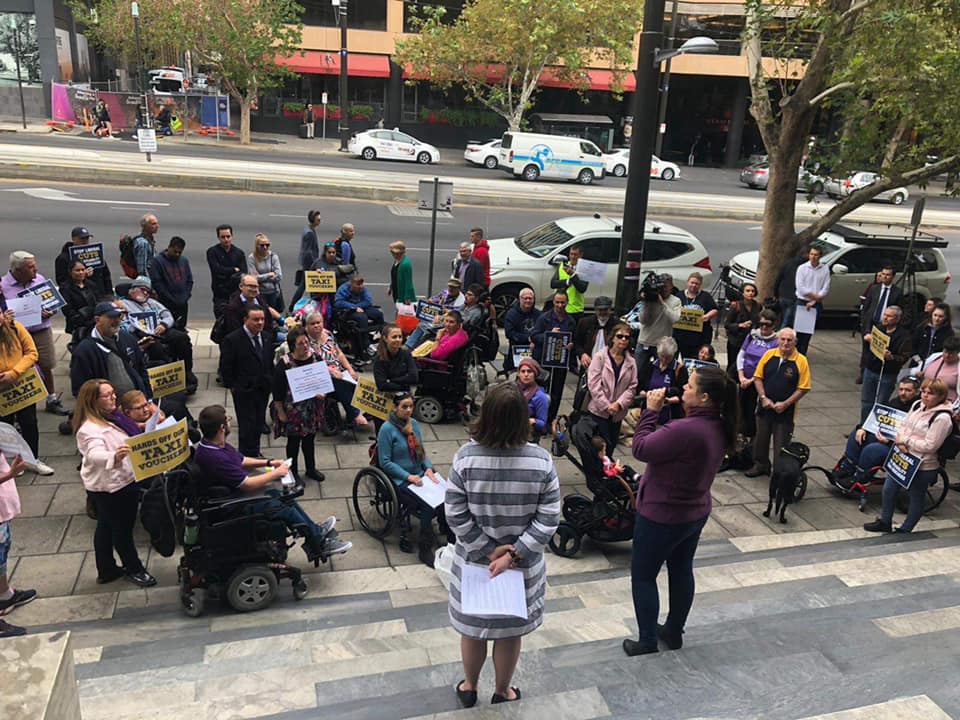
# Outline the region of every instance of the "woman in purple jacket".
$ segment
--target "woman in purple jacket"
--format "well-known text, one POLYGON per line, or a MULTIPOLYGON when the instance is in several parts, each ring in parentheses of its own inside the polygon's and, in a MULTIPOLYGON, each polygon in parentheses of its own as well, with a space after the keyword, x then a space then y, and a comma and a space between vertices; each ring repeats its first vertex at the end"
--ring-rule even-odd
POLYGON ((681 400, 687 416, 657 428, 657 419, 665 397, 665 389, 652 390, 647 395, 647 405, 638 422, 632 448, 634 457, 647 464, 638 489, 631 572, 633 598, 639 629, 639 640, 623 639, 623 650, 631 656, 658 652, 658 637, 670 649, 681 648, 683 629, 694 598, 693 560, 701 533, 711 510, 711 487, 725 452, 734 443, 737 417, 737 387, 721 368, 705 367, 692 371, 681 400), (659 603, 657 576, 665 561, 667 565, 669 581, 669 612, 663 625, 658 627, 659 603))

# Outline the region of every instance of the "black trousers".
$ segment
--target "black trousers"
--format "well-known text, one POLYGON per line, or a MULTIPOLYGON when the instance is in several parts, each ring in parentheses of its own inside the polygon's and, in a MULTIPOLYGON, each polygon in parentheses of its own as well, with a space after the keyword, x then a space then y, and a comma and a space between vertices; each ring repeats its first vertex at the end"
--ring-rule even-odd
POLYGON ((550 378, 546 389, 550 397, 550 401, 547 418, 548 426, 552 424, 553 420, 557 417, 563 393, 567 375, 567 369, 553 368, 550 371, 550 378))
POLYGON ((133 530, 135 525, 140 496, 140 489, 136 483, 131 483, 115 492, 88 492, 97 510, 97 524, 94 536, 94 545, 96 565, 99 577, 108 578, 116 574, 118 569, 114 556, 114 549, 119 556, 123 570, 130 575, 145 570, 133 541, 133 530))
POLYGON ((315 471, 316 469, 314 445, 316 433, 303 436, 288 436, 286 446, 286 457, 292 459, 292 465, 291 469, 295 476, 299 476, 298 456, 301 449, 304 457, 305 471, 315 471))
POLYGON ((257 457, 261 454, 260 445, 262 427, 265 421, 265 415, 269 399, 269 392, 265 390, 232 391, 238 430, 238 449, 245 457, 257 457))
POLYGON ((170 328, 161 335, 159 340, 161 345, 165 347, 170 355, 175 360, 184 360, 185 370, 188 376, 192 374, 193 366, 193 352, 192 343, 189 336, 185 331, 174 328, 170 328))
POLYGON ((181 330, 185 330, 188 320, 188 305, 176 303, 166 300, 161 299, 161 301, 170 311, 174 317, 175 321, 175 327, 181 330))
MULTIPOLYGON (((36 405, 31 405, 15 413, 4 417, 0 417, 0 421, 12 425, 15 421, 19 423, 20 433, 36 457, 39 453, 39 435, 36 409, 36 405)), ((12 461, 13 458, 7 458, 12 461)))

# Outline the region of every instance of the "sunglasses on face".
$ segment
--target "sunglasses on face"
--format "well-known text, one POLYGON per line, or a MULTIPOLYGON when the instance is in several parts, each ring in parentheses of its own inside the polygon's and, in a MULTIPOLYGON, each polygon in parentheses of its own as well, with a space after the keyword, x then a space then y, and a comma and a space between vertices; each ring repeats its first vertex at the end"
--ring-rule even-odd
POLYGON ((768 322, 760 322, 759 325, 761 327, 772 327, 774 323, 768 322))
POLYGON ((621 334, 619 333, 615 335, 616 340, 617 339, 622 339, 629 340, 630 336, 627 334, 621 334))

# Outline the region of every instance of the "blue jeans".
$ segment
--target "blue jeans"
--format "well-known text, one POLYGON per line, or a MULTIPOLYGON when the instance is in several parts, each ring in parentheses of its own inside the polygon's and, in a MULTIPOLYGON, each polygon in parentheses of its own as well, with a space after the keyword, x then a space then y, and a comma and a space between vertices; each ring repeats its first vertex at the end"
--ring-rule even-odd
MULTIPOLYGON (((905 519, 899 528, 899 532, 910 532, 921 518, 923 514, 927 490, 937 479, 938 469, 918 471, 907 491, 909 495, 909 508, 905 519)), ((882 498, 881 521, 890 524, 892 520, 896 497, 902 488, 889 475, 885 481, 882 491, 882 498)))
POLYGON ((781 307, 782 319, 781 326, 782 328, 793 327, 796 315, 796 303, 795 299, 781 300, 781 307))
POLYGON ((251 505, 251 513, 265 513, 282 520, 289 530, 300 526, 305 527, 308 537, 320 542, 323 538, 323 534, 319 525, 313 521, 299 505, 295 502, 285 505, 280 502, 279 498, 281 494, 278 489, 266 489, 263 494, 269 495, 269 499, 251 505))
POLYGON ((862 445, 856 443, 856 430, 848 436, 843 460, 855 471, 856 480, 862 480, 868 470, 883 464, 889 452, 890 445, 879 442, 873 434, 867 433, 862 445))
POLYGON ((659 614, 659 595, 657 585, 657 577, 663 564, 667 563, 669 590, 669 612, 664 625, 674 635, 682 632, 694 599, 695 583, 693 572, 693 558, 707 517, 694 521, 676 524, 661 524, 646 519, 638 514, 635 523, 631 571, 633 601, 639 629, 639 642, 646 646, 655 646, 657 642, 657 622, 659 614))
POLYGON ((406 340, 405 344, 408 349, 413 350, 425 341, 433 338, 440 326, 435 326, 421 322, 411 333, 406 340))
POLYGON ((896 386, 896 373, 882 375, 865 366, 863 370, 861 397, 861 411, 860 422, 864 423, 874 404, 874 400, 881 404, 887 404, 896 386))

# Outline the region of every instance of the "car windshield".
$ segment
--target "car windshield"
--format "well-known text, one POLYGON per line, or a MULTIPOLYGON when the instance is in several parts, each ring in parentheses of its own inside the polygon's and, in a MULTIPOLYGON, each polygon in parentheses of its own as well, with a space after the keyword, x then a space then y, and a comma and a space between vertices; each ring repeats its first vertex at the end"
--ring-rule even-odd
POLYGON ((840 249, 841 246, 831 243, 821 237, 811 242, 811 247, 819 248, 824 256, 834 252, 840 249))
POLYGON ((561 228, 553 221, 535 228, 520 235, 515 239, 515 243, 518 248, 529 255, 538 258, 543 257, 573 237, 571 234, 561 228))

